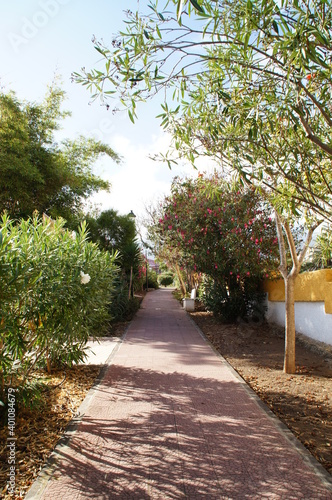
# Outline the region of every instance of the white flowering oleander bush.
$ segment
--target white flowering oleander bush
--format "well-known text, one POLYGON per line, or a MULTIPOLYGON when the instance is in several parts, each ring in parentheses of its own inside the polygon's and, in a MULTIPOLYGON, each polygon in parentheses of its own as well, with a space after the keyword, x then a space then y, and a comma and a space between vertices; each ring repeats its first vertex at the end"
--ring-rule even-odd
POLYGON ((75 236, 64 228, 64 220, 60 219, 54 221, 47 218, 40 219, 37 215, 30 219, 15 223, 4 216, 0 222, 0 380, 2 393, 8 384, 22 387, 28 383, 31 371, 35 366, 45 365, 50 372, 52 366, 61 363, 69 364, 80 361, 85 358, 85 347, 88 337, 102 334, 108 323, 110 306, 110 299, 118 272, 117 255, 99 249, 96 244, 88 241, 84 222, 75 236))

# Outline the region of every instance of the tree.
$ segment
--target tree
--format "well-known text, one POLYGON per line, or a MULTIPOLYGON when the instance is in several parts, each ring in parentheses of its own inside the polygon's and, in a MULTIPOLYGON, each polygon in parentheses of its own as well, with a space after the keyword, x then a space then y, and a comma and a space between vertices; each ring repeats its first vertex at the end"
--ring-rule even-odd
POLYGON ((302 0, 277 2, 273 0, 232 0, 228 2, 207 0, 166 0, 162 2, 150 2, 148 13, 127 11, 126 30, 113 38, 111 49, 94 38, 95 49, 105 58, 105 70, 84 70, 73 74, 73 78, 95 92, 94 97, 101 94, 105 97, 116 94, 128 105, 131 119, 136 116, 136 103, 172 85, 180 96, 191 90, 191 85, 199 83, 200 75, 215 66, 221 70, 219 82, 221 95, 224 87, 240 86, 246 93, 249 83, 253 89, 259 89, 261 85, 267 87, 270 82, 278 82, 279 110, 290 115, 294 123, 302 126, 311 141, 332 156, 330 129, 332 122, 330 105, 331 55, 332 44, 331 39, 332 15, 329 1, 306 2, 302 0), (324 119, 317 128, 319 118, 324 119), (111 84, 111 91, 106 87, 111 84))
POLYGON ((139 279, 139 275, 142 264, 142 259, 140 247, 136 239, 136 227, 135 222, 131 215, 119 215, 116 210, 111 209, 102 212, 95 217, 91 214, 86 217, 88 225, 91 240, 99 244, 100 247, 110 252, 118 251, 119 255, 118 260, 127 278, 130 295, 133 295, 133 289, 139 279))
POLYGON ((128 215, 119 215, 117 211, 113 209, 110 209, 102 212, 95 217, 91 215, 86 216, 89 227, 90 237, 93 241, 98 242, 99 246, 109 251, 118 250, 121 252, 124 248, 134 240, 136 235, 135 221, 128 215))
MULTIPOLYGON (((150 14, 128 13, 127 30, 114 40, 112 51, 96 40, 95 47, 107 59, 104 74, 96 70, 73 75, 76 79, 105 97, 113 93, 121 97, 133 122, 136 117, 136 102, 148 98, 162 90, 166 90, 166 100, 177 99, 176 108, 172 110, 166 101, 161 114, 162 125, 169 129, 174 139, 174 146, 178 153, 194 162, 197 155, 208 153, 240 174, 244 181, 261 190, 275 207, 281 259, 280 270, 285 280, 286 294, 286 342, 285 371, 295 372, 294 280, 299 272, 314 230, 321 222, 321 217, 331 218, 331 131, 332 118, 330 105, 332 11, 328 2, 284 1, 280 3, 273 0, 216 2, 209 0, 196 1, 172 0, 163 3, 164 8, 157 9, 157 4, 150 5, 150 14), (305 217, 309 231, 302 249, 297 252, 291 230, 294 220, 305 217), (292 260, 291 269, 286 268, 284 234, 287 240, 292 260), (107 82, 114 86, 110 92, 106 88, 107 82), (192 16, 198 17, 198 22, 194 25, 192 16)), ((170 166, 174 160, 166 155, 165 159, 170 166)))
MULTIPOLYGON (((191 101, 182 117, 177 120, 168 115, 165 119, 181 154, 191 160, 202 155, 218 158, 225 168, 237 171, 243 182, 259 190, 274 208, 280 249, 280 271, 285 283, 286 309, 285 328, 285 371, 292 374, 295 370, 295 321, 294 292, 295 280, 299 273, 315 229, 325 220, 332 217, 331 192, 332 180, 329 166, 330 162, 305 136, 302 129, 292 127, 286 118, 281 119, 273 113, 273 106, 269 111, 269 120, 265 120, 265 129, 257 127, 255 135, 250 134, 251 121, 248 117, 248 101, 253 105, 255 96, 236 99, 234 105, 229 105, 230 97, 225 98, 226 103, 218 102, 218 94, 211 94, 207 100, 208 90, 203 85, 191 94, 191 101), (300 219, 308 234, 301 248, 296 248, 293 232, 300 219), (286 247, 289 251, 291 266, 286 257, 286 247)), ((272 84, 269 92, 273 91, 272 84)))
POLYGON ((82 209, 84 199, 100 189, 109 189, 109 184, 93 174, 92 166, 101 154, 106 154, 118 163, 119 157, 112 149, 98 141, 81 137, 74 141, 65 140, 59 146, 55 140, 54 133, 59 127, 59 123, 68 113, 60 111, 64 97, 64 92, 54 84, 49 90, 42 104, 20 103, 13 93, 0 94, 0 111, 1 115, 0 132, 1 147, 0 156, 0 211, 6 210, 11 216, 18 218, 31 216, 35 210, 53 217, 61 216, 68 220, 77 218, 82 209))
MULTIPOLYGON (((332 153, 331 132, 332 117, 330 108, 332 67, 330 63, 332 55, 331 31, 332 21, 332 10, 327 8, 329 2, 321 1, 313 3, 284 1, 280 4, 274 0, 215 2, 211 0, 194 1, 169 0, 162 3, 149 5, 150 12, 146 14, 127 12, 128 18, 126 30, 113 39, 111 50, 95 39, 95 48, 106 60, 105 71, 93 70, 74 74, 74 78, 104 98, 115 94, 128 108, 130 119, 135 120, 137 101, 146 99, 161 91, 166 91, 166 101, 174 99, 179 101, 173 111, 165 101, 161 117, 163 126, 169 126, 172 133, 175 118, 179 116, 177 124, 184 120, 180 136, 195 139, 195 124, 191 127, 191 120, 207 121, 209 137, 229 137, 227 130, 229 121, 246 130, 241 139, 266 147, 271 130, 275 137, 276 116, 283 132, 297 133, 300 144, 305 137, 314 146, 313 154, 318 154, 320 164, 315 175, 319 175, 320 183, 312 182, 305 187, 301 184, 303 170, 294 177, 295 169, 279 170, 280 174, 297 189, 308 192, 324 205, 331 193, 330 157, 332 153), (212 117, 218 116, 218 120, 208 119, 211 106, 215 108, 212 117), (205 113, 197 109, 198 103, 205 107, 205 113), (171 97, 168 91, 172 86, 174 91, 171 97)), ((179 142, 179 133, 174 138, 174 146, 183 156, 183 139, 179 142)), ((196 158, 192 148, 187 155, 192 162, 196 158)), ((293 146, 286 143, 286 150, 293 146)))

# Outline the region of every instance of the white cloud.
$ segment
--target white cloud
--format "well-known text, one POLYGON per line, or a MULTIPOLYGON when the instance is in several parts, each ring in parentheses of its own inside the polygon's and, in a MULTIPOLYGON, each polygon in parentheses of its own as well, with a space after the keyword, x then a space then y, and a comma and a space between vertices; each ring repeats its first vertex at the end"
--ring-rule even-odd
POLYGON ((100 205, 102 210, 113 208, 124 214, 133 210, 136 215, 144 215, 144 205, 157 200, 169 191, 172 180, 175 175, 182 175, 197 176, 196 171, 189 165, 177 166, 170 171, 166 163, 154 161, 148 156, 161 152, 166 152, 169 147, 170 138, 167 134, 160 131, 159 135, 153 135, 150 147, 139 146, 123 135, 113 135, 111 147, 124 158, 121 165, 109 164, 105 160, 99 164, 98 172, 101 177, 111 182, 112 186, 110 193, 99 193, 92 197, 92 201, 100 205))

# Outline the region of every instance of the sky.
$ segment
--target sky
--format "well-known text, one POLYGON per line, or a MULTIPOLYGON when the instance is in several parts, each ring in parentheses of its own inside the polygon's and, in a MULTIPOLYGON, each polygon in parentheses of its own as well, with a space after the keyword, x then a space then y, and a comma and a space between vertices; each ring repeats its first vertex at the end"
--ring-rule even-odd
POLYGON ((166 165, 149 159, 148 155, 168 150, 169 138, 161 129, 156 115, 160 112, 157 102, 151 101, 138 107, 138 121, 133 125, 125 111, 114 115, 98 102, 90 103, 90 93, 83 87, 71 81, 71 73, 84 67, 102 69, 100 58, 91 41, 92 37, 102 38, 109 46, 113 35, 123 28, 124 9, 137 10, 138 0, 16 0, 9 2, 2 0, 0 8, 0 83, 4 91, 14 90, 20 101, 41 102, 56 73, 60 75, 67 95, 64 109, 71 111, 72 116, 64 121, 59 139, 73 139, 80 135, 92 136, 106 143, 122 156, 122 165, 117 165, 108 158, 99 159, 94 172, 112 183, 111 193, 99 192, 92 200, 102 210, 114 208, 124 215, 132 210, 139 217, 144 215, 144 206, 155 202, 168 192, 172 178, 176 175, 197 175, 190 165, 182 165, 170 171, 166 165))

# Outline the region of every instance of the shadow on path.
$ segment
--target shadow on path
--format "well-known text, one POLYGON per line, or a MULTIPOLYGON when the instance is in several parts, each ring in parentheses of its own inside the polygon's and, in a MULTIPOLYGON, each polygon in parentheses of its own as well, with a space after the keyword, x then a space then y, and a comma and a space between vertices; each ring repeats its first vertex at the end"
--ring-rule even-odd
POLYGON ((124 342, 95 393, 87 410, 68 446, 59 447, 57 451, 57 467, 44 492, 43 499, 126 499, 262 499, 332 499, 327 485, 283 434, 275 423, 249 394, 224 361, 216 355, 200 336, 190 320, 173 299, 163 292, 151 294, 131 326, 124 342))

